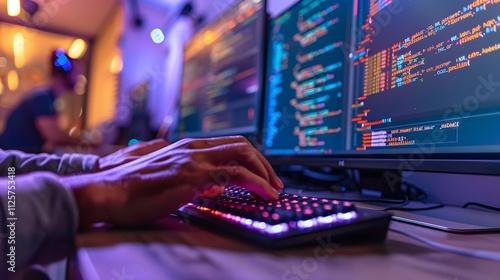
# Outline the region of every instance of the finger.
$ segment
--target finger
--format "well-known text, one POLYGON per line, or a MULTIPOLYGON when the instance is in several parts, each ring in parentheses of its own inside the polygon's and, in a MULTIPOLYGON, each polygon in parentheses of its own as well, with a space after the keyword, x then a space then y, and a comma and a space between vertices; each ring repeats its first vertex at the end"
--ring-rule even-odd
MULTIPOLYGON (((184 144, 182 140, 175 143, 169 145, 166 141, 159 139, 153 141, 152 146, 146 145, 146 147, 142 147, 136 148, 143 152, 149 150, 149 153, 147 153, 147 156, 145 155, 136 160, 136 163, 159 162, 167 160, 171 157, 170 153, 173 151, 182 149, 184 144)), ((137 153, 134 150, 133 153, 137 153)))
POLYGON ((194 139, 190 139, 193 141, 189 144, 189 148, 198 149, 204 149, 218 146, 230 144, 235 143, 248 143, 250 144, 246 138, 242 136, 229 136, 225 137, 207 138, 194 139))
MULTIPOLYGON (((144 158, 140 158, 134 161, 132 167, 134 167, 134 173, 141 174, 153 174, 158 172, 162 173, 171 173, 176 171, 175 169, 171 169, 175 164, 183 159, 183 156, 174 156, 167 158, 163 160, 140 162, 144 158)), ((124 169, 123 171, 126 175, 132 169, 124 169)))
POLYGON ((269 182, 270 179, 269 174, 263 163, 259 160, 255 160, 255 153, 257 152, 254 148, 249 146, 245 143, 231 143, 233 144, 228 144, 210 148, 198 150, 196 153, 200 155, 211 163, 215 165, 224 164, 231 166, 239 166, 239 165, 247 167, 251 171, 264 179, 269 182))
POLYGON ((165 140, 161 139, 155 139, 155 140, 139 143, 141 144, 136 145, 135 149, 131 152, 133 156, 134 155, 139 156, 145 155, 163 148, 167 146, 168 143, 165 140))
POLYGON ((268 174, 271 185, 277 190, 280 190, 284 188, 284 185, 280 179, 275 172, 271 165, 267 160, 257 149, 253 148, 253 150, 249 151, 245 151, 243 150, 239 152, 246 153, 247 153, 248 160, 253 161, 258 161, 263 165, 266 170, 267 174, 268 174))
POLYGON ((215 186, 215 185, 210 188, 202 193, 201 196, 207 197, 210 198, 214 198, 223 194, 225 190, 225 186, 215 186))
MULTIPOLYGON (((229 137, 209 138, 204 139, 200 139, 192 145, 196 148, 200 148, 200 149, 229 144, 234 143, 245 143, 252 147, 254 146, 244 137, 242 136, 233 136, 229 137)), ((272 186, 276 189, 279 190, 283 189, 284 185, 280 178, 277 175, 271 165, 267 160, 258 150, 254 148, 254 150, 247 160, 259 160, 264 166, 271 181, 272 186)), ((247 152, 243 150, 239 152, 247 152)))
MULTIPOLYGON (((157 161, 163 160, 164 155, 170 151, 181 148, 196 149, 202 149, 213 148, 225 145, 235 144, 238 143, 247 145, 239 146, 240 150, 233 153, 233 157, 238 154, 242 154, 247 157, 244 162, 239 163, 248 166, 253 166, 251 169, 259 174, 269 181, 270 181, 272 186, 277 190, 283 189, 283 184, 268 161, 266 160, 264 156, 253 147, 247 139, 241 136, 233 136, 231 137, 208 138, 202 139, 183 139, 158 151, 153 155, 157 161), (247 163, 252 163, 252 165, 248 165, 247 163)), ((218 158, 217 154, 214 158, 218 158)))
POLYGON ((239 152, 247 153, 248 160, 256 160, 260 161, 266 170, 272 185, 275 189, 280 190, 284 188, 284 185, 280 179, 275 172, 271 165, 263 155, 256 149, 252 145, 245 137, 239 136, 234 136, 230 137, 223 137, 215 138, 199 139, 193 146, 198 148, 211 147, 222 145, 225 145, 233 143, 246 143, 254 149, 249 156, 247 151, 244 146, 241 147, 243 150, 239 152))
POLYGON ((259 197, 257 194, 251 191, 250 192, 250 196, 254 199, 258 199, 259 197))
POLYGON ((216 172, 220 174, 225 173, 228 182, 229 183, 225 185, 237 185, 243 187, 256 194, 260 197, 267 200, 276 200, 280 197, 278 191, 273 188, 269 183, 261 177, 252 172, 243 166, 234 166, 230 167, 226 166, 215 168, 212 172, 216 172))

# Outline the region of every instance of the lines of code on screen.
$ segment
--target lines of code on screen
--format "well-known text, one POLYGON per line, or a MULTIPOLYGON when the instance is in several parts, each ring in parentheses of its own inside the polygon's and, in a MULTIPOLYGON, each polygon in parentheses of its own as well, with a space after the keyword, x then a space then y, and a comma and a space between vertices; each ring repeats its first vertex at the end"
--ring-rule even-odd
POLYGON ((258 129, 261 83, 261 68, 263 53, 262 48, 265 14, 265 1, 246 0, 239 2, 225 15, 195 35, 191 42, 186 46, 184 62, 179 131, 181 137, 196 137, 217 136, 235 134, 249 134, 256 133, 258 129))
POLYGON ((344 119, 345 81, 348 63, 342 49, 348 34, 348 24, 352 17, 352 5, 347 1, 303 0, 283 14, 272 21, 270 30, 267 91, 264 119, 263 144, 265 153, 269 155, 310 154, 331 154, 346 147, 342 127, 344 119))
POLYGON ((494 126, 500 122, 498 108, 500 101, 500 0, 365 0, 359 2, 356 39, 356 48, 353 54, 354 74, 354 87, 351 107, 353 130, 350 148, 362 151, 381 151, 430 143, 441 148, 461 147, 460 153, 470 149, 477 152, 479 147, 498 145, 500 138, 494 126))

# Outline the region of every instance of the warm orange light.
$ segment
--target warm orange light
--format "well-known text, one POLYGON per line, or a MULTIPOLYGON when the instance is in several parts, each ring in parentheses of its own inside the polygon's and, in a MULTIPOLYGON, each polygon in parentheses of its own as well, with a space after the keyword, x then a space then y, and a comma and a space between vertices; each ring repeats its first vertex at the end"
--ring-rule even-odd
POLYGON ((10 91, 15 91, 18 89, 19 83, 18 75, 16 71, 15 70, 11 70, 8 72, 7 79, 7 84, 10 91))
POLYGON ((87 45, 85 41, 82 39, 79 38, 74 40, 68 51, 68 56, 73 59, 78 59, 82 57, 87 49, 87 45))
POLYGON ((0 68, 5 67, 7 64, 7 59, 4 57, 0 57, 0 68))
POLYGON ((123 68, 123 63, 121 58, 120 55, 116 55, 112 60, 110 66, 110 72, 113 74, 117 74, 121 73, 121 72, 123 68))
POLYGON ((69 136, 72 137, 79 137, 81 134, 81 132, 79 128, 75 126, 71 128, 69 132, 69 136))
POLYGON ((22 68, 25 64, 25 44, 24 35, 20 32, 18 32, 14 34, 13 39, 14 62, 17 68, 22 68))
POLYGON ((208 45, 212 44, 215 40, 215 35, 210 31, 206 31, 204 35, 204 42, 207 46, 208 45))
POLYGON ((60 128, 64 130, 68 130, 71 124, 71 120, 69 116, 65 114, 63 114, 58 117, 58 124, 60 128))
POLYGON ((21 12, 21 7, 20 0, 7 0, 7 12, 9 16, 14 17, 19 16, 21 12))
POLYGON ((0 79, 0 94, 1 96, 4 92, 4 87, 1 77, 0 79))

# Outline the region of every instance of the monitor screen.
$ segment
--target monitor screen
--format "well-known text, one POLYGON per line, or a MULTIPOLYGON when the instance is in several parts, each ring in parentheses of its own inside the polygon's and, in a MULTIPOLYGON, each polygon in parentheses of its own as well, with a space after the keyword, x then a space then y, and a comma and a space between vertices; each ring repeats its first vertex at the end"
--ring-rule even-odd
POLYGON ((499 69, 500 53, 500 1, 474 0, 446 0, 442 1, 424 0, 415 1, 407 0, 377 1, 359 1, 359 12, 353 57, 353 85, 350 106, 351 131, 348 135, 347 148, 364 154, 385 153, 412 153, 419 150, 437 154, 494 153, 500 152, 500 134, 495 128, 500 122, 500 73, 499 69))
POLYGON ((272 20, 270 27, 270 37, 268 47, 269 58, 267 68, 266 94, 262 145, 264 154, 269 155, 331 155, 345 149, 345 135, 343 127, 345 122, 347 108, 345 104, 347 89, 348 62, 343 48, 349 34, 349 29, 352 18, 352 3, 345 1, 306 0, 298 3, 283 14, 272 20))
POLYGON ((178 126, 179 137, 197 137, 218 136, 236 134, 256 134, 259 128, 260 116, 262 73, 261 69, 263 64, 266 21, 266 0, 243 0, 234 5, 223 15, 214 22, 197 33, 187 45, 185 49, 181 98, 180 118, 178 126))
POLYGON ((500 73, 497 63, 500 59, 500 2, 485 0, 365 0, 341 1, 302 0, 271 21, 268 49, 269 57, 267 72, 262 151, 271 159, 301 162, 308 156, 310 164, 337 162, 340 166, 396 169, 405 170, 449 171, 496 174, 500 169, 493 170, 494 165, 476 165, 484 168, 467 168, 475 160, 489 160, 487 164, 494 163, 500 152, 500 133, 495 130, 500 121, 500 73))

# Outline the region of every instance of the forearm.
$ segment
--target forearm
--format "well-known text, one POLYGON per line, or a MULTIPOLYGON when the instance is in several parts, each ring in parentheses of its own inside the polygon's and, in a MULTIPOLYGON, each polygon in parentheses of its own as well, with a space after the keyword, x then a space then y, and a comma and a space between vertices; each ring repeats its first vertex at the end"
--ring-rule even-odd
POLYGON ((39 171, 46 171, 62 175, 67 175, 93 172, 97 163, 98 157, 93 155, 65 154, 60 157, 55 155, 43 154, 27 154, 17 151, 6 151, 0 150, 0 177, 7 175, 7 170, 10 166, 16 168, 17 175, 25 174, 30 172, 39 171))
POLYGON ((48 173, 33 173, 29 175, 0 179, 0 218, 2 235, 0 241, 0 279, 11 279, 14 271, 20 271, 27 266, 33 264, 44 264, 52 262, 64 257, 72 245, 78 222, 78 213, 74 199, 71 193, 67 188, 55 175, 48 173))
POLYGON ((106 176, 83 175, 81 176, 73 176, 60 178, 60 180, 71 192, 76 206, 79 211, 79 221, 78 228, 87 228, 96 223, 109 222, 109 216, 112 212, 113 202, 120 196, 124 193, 117 193, 112 191, 117 182, 112 183, 107 181, 106 176))

